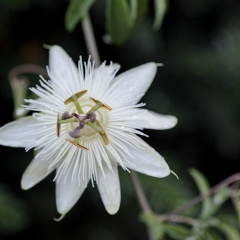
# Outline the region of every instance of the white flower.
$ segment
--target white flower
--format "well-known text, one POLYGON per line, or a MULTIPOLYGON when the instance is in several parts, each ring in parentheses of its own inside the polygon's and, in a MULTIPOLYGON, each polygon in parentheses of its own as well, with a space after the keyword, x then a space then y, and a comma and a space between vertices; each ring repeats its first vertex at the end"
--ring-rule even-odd
POLYGON ((139 108, 145 104, 137 104, 150 85, 156 73, 157 65, 153 63, 147 63, 114 77, 120 66, 113 64, 106 66, 104 62, 99 68, 94 69, 94 64, 89 61, 83 64, 81 58, 77 68, 63 49, 58 46, 51 46, 50 51, 50 68, 48 72, 51 80, 47 81, 41 77, 40 85, 30 89, 40 97, 36 100, 25 100, 29 104, 24 107, 35 112, 31 116, 23 117, 0 128, 0 145, 16 147, 23 147, 27 150, 33 148, 39 151, 22 176, 21 185, 24 190, 32 187, 56 169, 56 174, 54 180, 56 184, 56 199, 57 209, 60 214, 66 214, 77 202, 91 179, 92 185, 96 181, 103 202, 108 213, 114 214, 118 211, 120 203, 120 186, 117 168, 119 164, 124 170, 132 169, 145 174, 156 177, 164 177, 170 174, 169 167, 163 158, 158 153, 135 134, 144 135, 140 130, 145 128, 154 129, 168 129, 176 126, 177 120, 174 116, 165 116, 139 108))

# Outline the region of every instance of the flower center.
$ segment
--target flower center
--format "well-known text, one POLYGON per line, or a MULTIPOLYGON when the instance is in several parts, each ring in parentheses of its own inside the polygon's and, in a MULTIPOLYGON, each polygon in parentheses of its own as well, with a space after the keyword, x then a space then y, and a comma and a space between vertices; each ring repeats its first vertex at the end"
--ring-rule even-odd
POLYGON ((92 108, 85 112, 86 106, 82 107, 79 100, 87 91, 86 89, 81 91, 74 94, 64 101, 65 106, 66 105, 73 102, 76 108, 77 112, 70 114, 67 112, 61 113, 63 114, 58 113, 57 120, 57 125, 56 129, 58 138, 60 136, 61 124, 68 124, 70 129, 69 134, 72 139, 68 138, 65 140, 80 148, 85 150, 89 150, 78 142, 82 136, 92 136, 90 135, 98 134, 100 138, 105 145, 108 145, 109 143, 108 135, 100 122, 97 118, 101 115, 95 112, 100 108, 104 108, 108 110, 113 110, 109 106, 103 103, 102 102, 91 97, 89 98, 96 104, 92 108))

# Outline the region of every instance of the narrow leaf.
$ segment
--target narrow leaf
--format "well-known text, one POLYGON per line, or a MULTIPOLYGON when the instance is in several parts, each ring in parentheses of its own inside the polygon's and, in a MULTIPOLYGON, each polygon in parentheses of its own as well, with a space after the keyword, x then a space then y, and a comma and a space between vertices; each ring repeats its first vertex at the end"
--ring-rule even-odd
POLYGON ((138 5, 138 1, 136 0, 130 0, 130 25, 132 28, 136 20, 137 14, 138 5))
POLYGON ((69 4, 65 14, 65 26, 68 31, 73 31, 79 21, 83 20, 82 19, 88 11, 89 9, 95 1, 96 0, 71 0, 71 1, 69 4))
POLYGON ((207 240, 224 240, 220 235, 215 232, 211 230, 207 230, 206 234, 207 240))
POLYGON ((156 31, 160 29, 165 15, 167 10, 167 0, 154 0, 155 14, 155 18, 153 26, 153 30, 155 30, 156 31))
POLYGON ((225 187, 221 189, 217 192, 215 194, 212 198, 213 206, 211 210, 211 213, 212 215, 215 214, 225 201, 229 199, 230 195, 230 192, 229 187, 225 187))
POLYGON ((172 224, 163 224, 163 227, 166 233, 172 238, 178 240, 184 240, 191 235, 191 230, 187 228, 180 225, 172 224))
POLYGON ((130 14, 128 2, 125 0, 107 0, 106 13, 106 24, 107 34, 109 35, 110 39, 110 43, 115 44, 122 44, 126 39, 128 35, 130 28, 130 14))
MULTIPOLYGON (((195 181, 201 194, 206 194, 209 190, 209 184, 205 176, 195 169, 191 169, 190 172, 191 175, 195 181)), ((210 197, 205 197, 203 201, 202 208, 201 216, 202 218, 207 216, 211 210, 213 206, 213 203, 210 197)))
POLYGON ((137 4, 138 8, 137 6, 137 14, 136 21, 138 21, 142 19, 144 17, 145 17, 148 11, 149 7, 149 0, 137 0, 138 3, 137 4))
POLYGON ((232 226, 226 223, 223 223, 223 222, 218 225, 219 230, 220 230, 224 233, 227 238, 227 240, 238 240, 240 239, 240 235, 239 231, 232 226))
POLYGON ((231 196, 232 197, 232 201, 234 205, 238 218, 239 226, 240 224, 240 189, 235 189, 237 190, 233 190, 231 196))
POLYGON ((24 99, 28 98, 27 97, 28 89, 29 85, 29 81, 27 78, 24 77, 20 78, 10 79, 10 86, 11 86, 14 103, 14 107, 13 116, 15 119, 25 116, 28 112, 28 110, 24 109, 22 106, 23 103, 24 105, 24 99))
POLYGON ((158 216, 153 213, 149 213, 145 214, 145 213, 140 216, 140 220, 146 224, 150 228, 153 238, 153 240, 161 240, 164 235, 164 229, 161 223, 158 218, 158 216))

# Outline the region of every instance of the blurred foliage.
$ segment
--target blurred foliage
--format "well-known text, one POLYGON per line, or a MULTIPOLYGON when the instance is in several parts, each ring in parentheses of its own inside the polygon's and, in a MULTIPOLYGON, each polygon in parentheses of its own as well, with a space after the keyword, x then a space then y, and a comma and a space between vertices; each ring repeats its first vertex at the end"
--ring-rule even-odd
POLYGON ((159 223, 159 221, 158 216, 152 213, 145 213, 147 214, 143 214, 140 216, 140 220, 144 222, 147 226, 149 226, 151 232, 154 240, 162 239, 162 238, 164 235, 164 231, 162 227, 159 223))
POLYGON ((96 0, 72 0, 69 5, 66 12, 65 17, 65 25, 67 30, 69 31, 73 31, 77 23, 82 20, 85 15, 88 11, 91 6, 94 2, 96 0))
MULTIPOLYGON (((208 196, 202 197, 202 208, 201 213, 198 218, 193 217, 187 218, 178 214, 169 213, 169 217, 171 217, 173 223, 171 223, 171 219, 168 224, 161 220, 161 213, 159 216, 155 213, 145 213, 141 215, 141 219, 144 223, 148 225, 154 237, 154 240, 159 240, 164 239, 164 235, 166 234, 174 240, 203 240, 207 239, 212 240, 221 240, 225 239, 224 236, 229 240, 235 240, 240 239, 239 225, 235 226, 230 224, 231 218, 230 219, 226 216, 220 220, 217 215, 218 211, 226 201, 227 199, 231 198, 230 189, 223 185, 220 189, 214 193, 212 197, 208 196), (185 226, 186 224, 190 225, 190 229, 185 226)), ((199 189, 201 195, 207 194, 210 189, 209 184, 207 180, 204 175, 195 169, 191 169, 190 173, 199 189)), ((236 219, 233 221, 236 222, 236 219)))
POLYGON ((155 30, 159 30, 162 24, 164 16, 165 16, 167 10, 168 0, 154 0, 155 6, 155 18, 153 26, 154 31, 155 30))
MULTIPOLYGON (((103 38, 106 43, 119 45, 124 43, 129 35, 130 31, 139 20, 145 17, 148 10, 149 0, 106 0, 105 14, 106 16, 106 22, 105 22, 107 34, 103 38)), ((68 31, 73 31, 77 23, 81 21, 88 12, 91 6, 96 0, 71 0, 66 12, 65 17, 65 26, 68 31)), ((159 30, 162 24, 167 8, 167 0, 154 0, 155 12, 155 18, 153 26, 153 30, 159 30)))
POLYGON ((1 184, 0 187, 0 237, 3 237, 10 233, 16 233, 28 227, 29 223, 29 218, 27 213, 25 204, 20 199, 13 195, 11 193, 5 186, 1 184))

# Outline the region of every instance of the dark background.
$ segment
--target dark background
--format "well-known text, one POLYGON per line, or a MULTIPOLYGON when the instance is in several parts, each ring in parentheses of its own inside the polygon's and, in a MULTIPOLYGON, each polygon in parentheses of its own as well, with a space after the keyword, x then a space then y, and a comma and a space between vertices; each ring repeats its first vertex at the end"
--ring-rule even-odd
MULTIPOLYGON (((162 179, 156 179, 138 174, 151 205, 157 213, 167 213, 199 193, 188 173, 189 168, 194 167, 203 173, 212 185, 239 171, 240 143, 240 33, 240 2, 236 0, 201 0, 170 1, 169 8, 160 31, 152 32, 153 14, 153 5, 151 1, 147 17, 135 26, 125 44, 121 46, 113 46, 105 44, 102 39, 105 32, 105 1, 98 0, 93 6, 90 12, 101 59, 121 63, 121 72, 150 61, 165 63, 163 67, 159 68, 156 78, 142 101, 147 103, 147 108, 163 114, 175 115, 179 122, 174 129, 163 131, 144 131, 150 137, 144 139, 161 154, 180 178, 179 182, 172 176, 162 179)), ((139 220, 140 210, 128 174, 120 169, 122 200, 119 212, 114 216, 107 215, 96 188, 88 187, 79 201, 61 222, 57 223, 51 219, 58 216, 55 205, 53 174, 33 188, 25 192, 20 187, 21 175, 32 158, 34 152, 0 146, 0 239, 14 239, 18 237, 26 239, 87 239, 91 240, 104 239, 108 240, 115 239, 146 239, 145 225, 139 220)), ((57 1, 37 0, 11 1, 1 0, 0 5, 0 76, 1 126, 13 120, 13 103, 11 89, 8 80, 8 74, 11 69, 19 64, 30 63, 45 67, 48 63, 48 51, 42 47, 44 43, 51 45, 57 44, 63 47, 76 63, 80 54, 86 61, 88 57, 80 23, 71 34, 64 29, 64 14, 69 1, 61 0, 57 1)), ((33 86, 38 82, 38 75, 26 74, 33 86)), ((189 214, 197 214, 198 208, 194 208, 189 214)), ((231 207, 229 203, 226 207, 231 207)))

